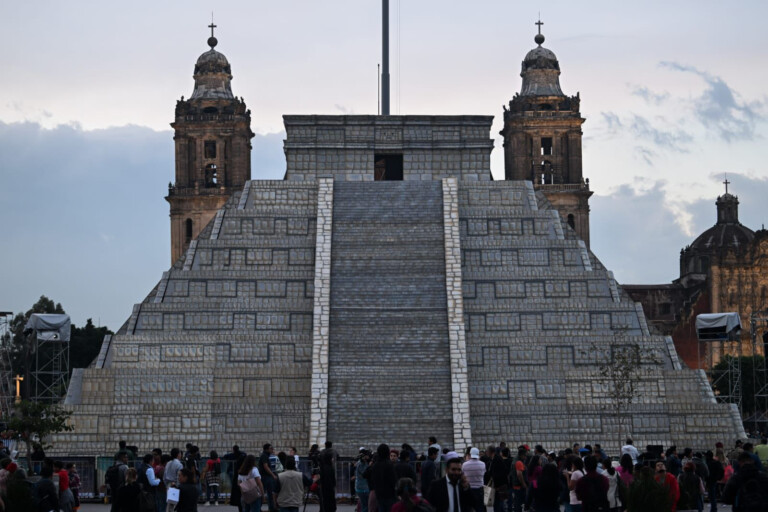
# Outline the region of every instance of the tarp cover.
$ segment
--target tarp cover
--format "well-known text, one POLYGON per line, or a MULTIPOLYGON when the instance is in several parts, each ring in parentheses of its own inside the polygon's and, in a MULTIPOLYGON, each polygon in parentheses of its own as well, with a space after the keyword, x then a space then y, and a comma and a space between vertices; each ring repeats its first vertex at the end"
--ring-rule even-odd
POLYGON ((741 329, 740 317, 739 317, 738 313, 733 312, 723 313, 701 314, 696 317, 696 330, 707 329, 722 329, 724 333, 728 333, 735 329, 741 329))
POLYGON ((56 340, 58 335, 58 341, 66 342, 70 342, 71 324, 69 315, 61 314, 32 314, 25 327, 25 333, 34 330, 37 332, 37 338, 43 340, 56 340))

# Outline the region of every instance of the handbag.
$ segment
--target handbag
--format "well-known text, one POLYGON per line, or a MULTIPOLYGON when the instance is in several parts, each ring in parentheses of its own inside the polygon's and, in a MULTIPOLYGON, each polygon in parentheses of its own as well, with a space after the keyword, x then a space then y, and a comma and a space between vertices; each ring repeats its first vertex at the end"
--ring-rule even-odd
POLYGON ((495 488, 491 485, 483 485, 483 502, 486 507, 493 507, 495 499, 495 488))
POLYGON ((180 492, 178 488, 175 488, 171 487, 167 489, 167 500, 166 498, 167 503, 176 504, 180 501, 179 500, 180 492))
POLYGON ((254 502, 262 496, 261 490, 257 483, 256 479, 252 477, 238 483, 241 490, 241 499, 244 503, 249 505, 254 502))

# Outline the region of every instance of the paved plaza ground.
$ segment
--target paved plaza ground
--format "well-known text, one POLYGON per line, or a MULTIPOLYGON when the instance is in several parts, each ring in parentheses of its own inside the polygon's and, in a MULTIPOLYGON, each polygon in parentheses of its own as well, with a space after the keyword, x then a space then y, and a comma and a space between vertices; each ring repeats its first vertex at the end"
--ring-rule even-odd
MULTIPOLYGON (((105 512, 109 511, 109 505, 97 503, 91 504, 83 504, 79 510, 83 512, 105 512)), ((227 512, 236 510, 236 508, 228 505, 220 505, 216 507, 207 507, 201 504, 198 507, 201 512, 208 510, 212 511, 216 510, 227 511, 227 512)), ((354 512, 356 508, 352 505, 341 504, 337 506, 337 512, 354 512)), ((319 512, 319 506, 316 504, 308 504, 306 508, 306 512, 319 512)), ((731 512, 731 506, 719 504, 718 507, 718 512, 731 512)), ((709 510, 709 504, 705 504, 705 511, 709 510)), ((265 506, 262 510, 266 510, 265 506)))

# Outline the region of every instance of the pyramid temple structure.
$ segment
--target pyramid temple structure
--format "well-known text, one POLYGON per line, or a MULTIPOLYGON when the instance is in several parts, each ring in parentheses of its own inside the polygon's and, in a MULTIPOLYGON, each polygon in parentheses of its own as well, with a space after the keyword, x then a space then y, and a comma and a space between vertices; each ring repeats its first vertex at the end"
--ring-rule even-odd
POLYGON ((703 447, 744 435, 736 408, 717 402, 703 372, 682 368, 670 338, 652 334, 642 311, 588 247, 590 186, 582 176, 580 98, 561 92, 559 62, 540 34, 522 64, 522 87, 504 111, 505 181, 494 181, 490 170, 492 116, 284 115, 286 171, 284 180, 250 180, 250 110, 230 91, 231 69, 213 37, 195 68, 195 92, 175 108, 176 182, 170 189, 172 244, 179 256, 116 334, 106 338, 93 366, 74 373, 65 403, 73 412, 74 431, 55 439, 55 450, 70 454, 110 454, 120 438, 145 450, 195 443, 203 449, 224 450, 236 443, 251 453, 267 441, 282 450, 331 440, 342 455, 382 442, 425 448, 428 435, 455 449, 491 443, 541 443, 556 450, 576 442, 599 442, 615 452, 620 435, 632 434, 638 447, 653 444, 703 447), (635 403, 619 414, 612 405, 609 383, 599 378, 598 367, 635 344, 642 352, 635 403))

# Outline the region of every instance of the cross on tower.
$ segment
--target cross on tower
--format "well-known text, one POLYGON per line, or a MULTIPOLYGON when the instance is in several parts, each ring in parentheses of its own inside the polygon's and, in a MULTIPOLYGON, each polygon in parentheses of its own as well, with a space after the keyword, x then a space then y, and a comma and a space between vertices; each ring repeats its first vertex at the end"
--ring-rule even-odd
POLYGON ((214 29, 218 27, 213 23, 213 12, 212 15, 212 21, 210 25, 208 26, 211 30, 211 37, 214 37, 214 29))
POLYGON ((538 25, 538 34, 541 34, 541 26, 544 24, 540 19, 534 24, 538 25))
POLYGON ((727 195, 728 191, 728 186, 731 182, 727 180, 727 175, 725 178, 725 181, 723 182, 725 186, 725 192, 727 195))

